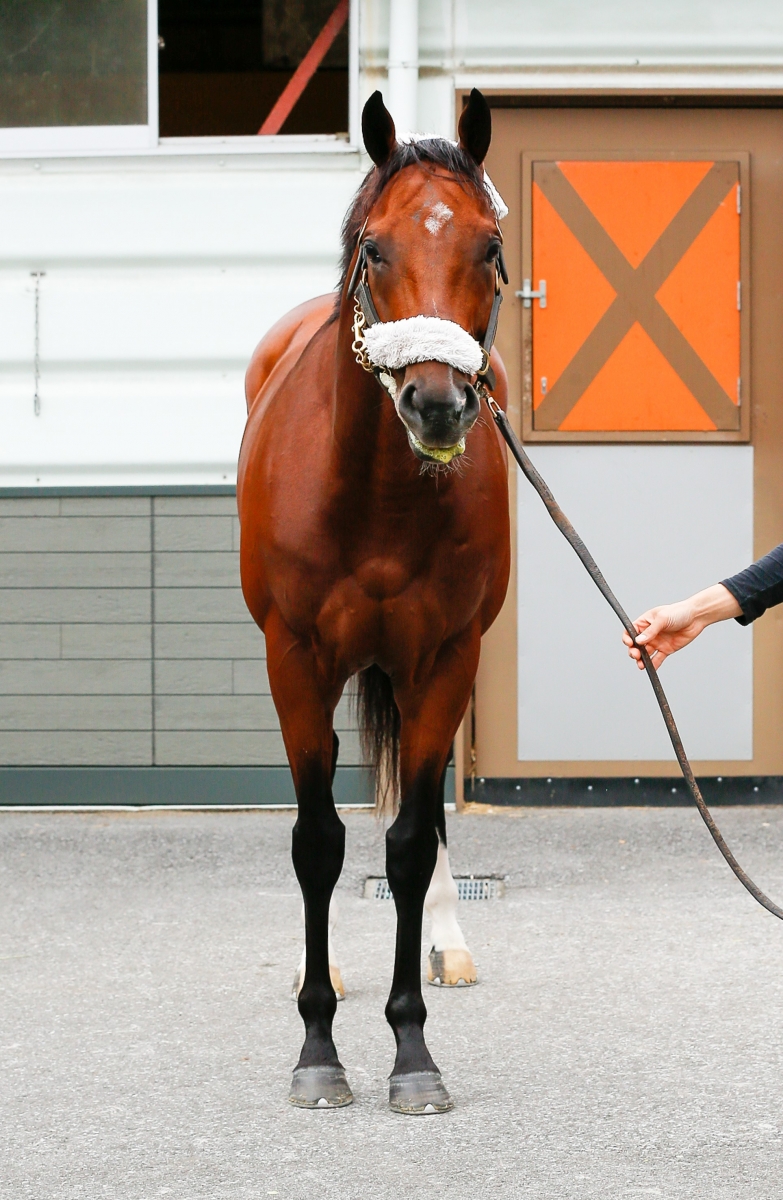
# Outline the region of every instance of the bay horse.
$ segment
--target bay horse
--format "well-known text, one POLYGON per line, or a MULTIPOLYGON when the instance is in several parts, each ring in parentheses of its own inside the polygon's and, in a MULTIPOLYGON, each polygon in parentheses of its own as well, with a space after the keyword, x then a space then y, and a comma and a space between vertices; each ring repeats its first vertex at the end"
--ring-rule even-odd
POLYGON ((265 635, 269 679, 297 795, 298 813, 292 836, 293 863, 305 904, 306 975, 297 1001, 306 1034, 288 1099, 305 1108, 343 1106, 354 1099, 331 1035, 336 999, 329 972, 328 932, 330 900, 343 865, 345 833, 331 794, 339 750, 332 717, 346 685, 356 675, 361 736, 380 780, 387 780, 399 807, 386 835, 387 875, 397 912, 396 950, 386 1016, 397 1043, 388 1096, 392 1110, 415 1114, 447 1111, 453 1103, 425 1041, 420 962, 423 905, 445 836, 444 779, 451 746, 470 697, 478 666, 481 637, 500 611, 509 581, 510 549, 506 450, 493 423, 479 416, 485 388, 505 407, 508 386, 500 357, 491 349, 503 276, 502 237, 482 168, 491 138, 491 115, 485 99, 474 89, 460 119, 458 146, 439 138, 400 144, 379 91, 364 106, 361 132, 373 166, 357 193, 343 225, 343 270, 338 296, 306 302, 280 321, 258 346, 247 373, 248 416, 238 470, 241 582, 248 609, 265 635))

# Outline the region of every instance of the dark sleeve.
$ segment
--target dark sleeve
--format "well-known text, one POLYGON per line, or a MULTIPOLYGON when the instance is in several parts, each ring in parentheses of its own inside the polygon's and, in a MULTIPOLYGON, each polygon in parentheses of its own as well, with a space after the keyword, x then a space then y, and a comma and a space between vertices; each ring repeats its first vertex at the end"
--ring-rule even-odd
POLYGON ((742 616, 735 619, 742 625, 747 625, 759 617, 770 607, 783 603, 783 543, 765 556, 738 574, 721 582, 727 588, 738 602, 742 610, 742 616))

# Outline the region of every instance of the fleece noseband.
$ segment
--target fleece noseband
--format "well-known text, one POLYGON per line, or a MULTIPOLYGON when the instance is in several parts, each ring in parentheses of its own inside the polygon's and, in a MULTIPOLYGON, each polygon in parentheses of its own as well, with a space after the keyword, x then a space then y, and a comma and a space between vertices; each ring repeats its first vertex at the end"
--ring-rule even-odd
POLYGON ((353 348, 359 364, 374 375, 396 402, 396 384, 390 372, 418 362, 438 361, 450 365, 465 375, 476 376, 492 390, 495 382, 489 363, 490 353, 496 334, 502 295, 499 282, 509 283, 501 248, 497 261, 496 286, 491 311, 483 339, 480 343, 458 324, 438 317, 419 315, 396 321, 381 322, 370 292, 367 271, 366 251, 361 232, 356 263, 347 291, 353 294, 355 305, 353 348))

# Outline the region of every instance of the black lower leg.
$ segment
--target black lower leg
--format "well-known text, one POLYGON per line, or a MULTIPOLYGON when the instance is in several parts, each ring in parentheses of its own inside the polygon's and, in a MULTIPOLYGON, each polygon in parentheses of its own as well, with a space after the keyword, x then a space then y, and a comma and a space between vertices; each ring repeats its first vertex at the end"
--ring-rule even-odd
POLYGON ((335 810, 329 783, 325 778, 300 789, 298 818, 292 835, 292 859, 304 898, 306 962, 305 981, 298 999, 299 1011, 305 1025, 305 1039, 298 1067, 340 1065, 332 1038, 332 1025, 337 1003, 329 972, 328 951, 328 924, 330 899, 343 865, 345 840, 345 829, 335 810))
POLYGON ((435 780, 414 789, 414 793, 405 799, 397 818, 386 834, 387 875, 397 910, 397 933, 394 977, 385 1013, 394 1033, 398 1049, 392 1075, 438 1070, 426 1047, 423 1031, 427 1011, 421 993, 421 945, 423 904, 436 862, 438 841, 435 825, 435 780))

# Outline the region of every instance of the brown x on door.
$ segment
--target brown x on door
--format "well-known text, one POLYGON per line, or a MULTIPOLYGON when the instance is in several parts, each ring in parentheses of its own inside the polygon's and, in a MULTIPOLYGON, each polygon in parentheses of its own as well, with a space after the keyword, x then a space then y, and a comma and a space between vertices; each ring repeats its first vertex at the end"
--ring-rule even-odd
POLYGON ((537 431, 727 431, 740 429, 740 287, 739 164, 735 161, 568 161, 534 161, 532 195, 533 288, 546 281, 546 306, 533 302, 533 428, 537 431))

